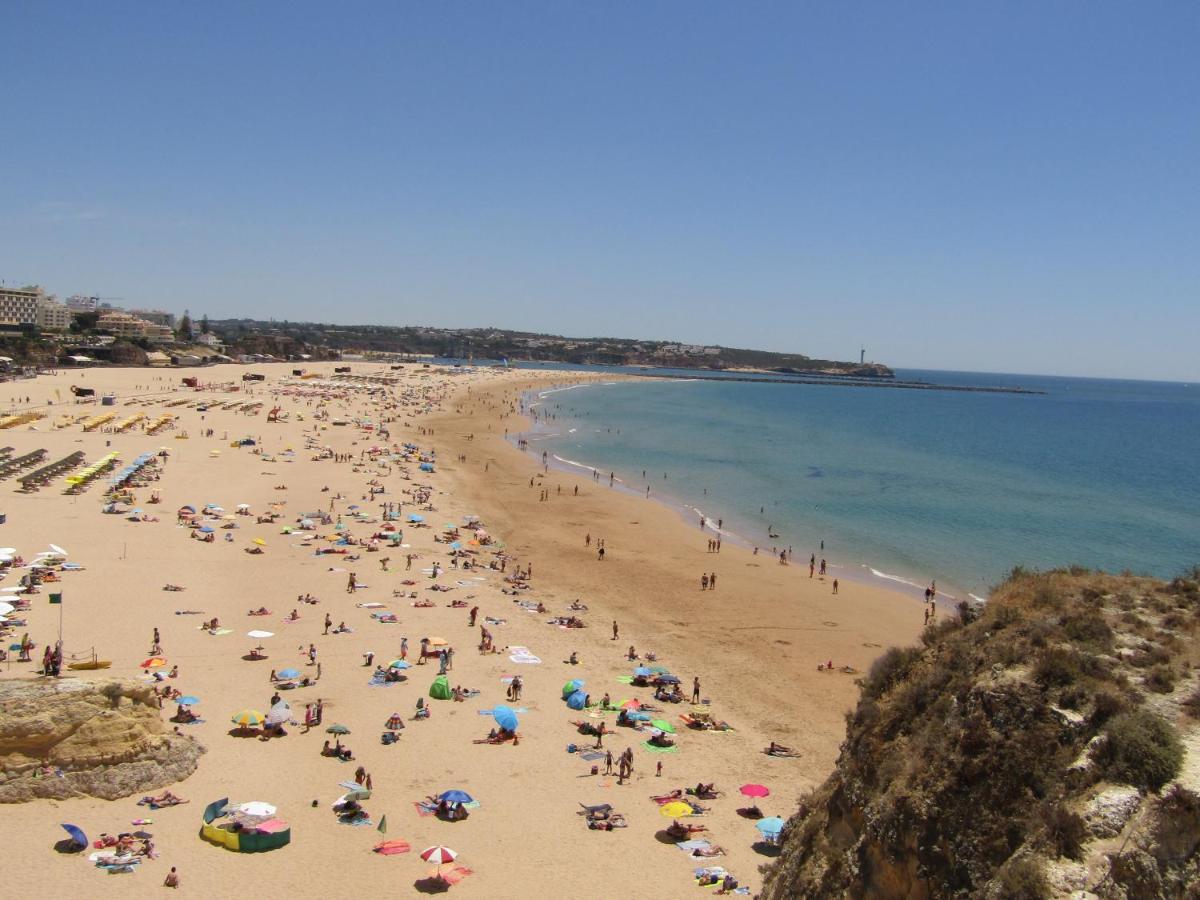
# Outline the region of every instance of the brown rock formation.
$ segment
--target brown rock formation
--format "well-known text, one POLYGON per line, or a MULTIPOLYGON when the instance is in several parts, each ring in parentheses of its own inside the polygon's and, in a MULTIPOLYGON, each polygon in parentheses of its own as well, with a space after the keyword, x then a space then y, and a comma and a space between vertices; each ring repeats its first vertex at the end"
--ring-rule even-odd
POLYGON ((150 686, 127 681, 23 680, 0 682, 0 803, 22 802, 37 798, 65 798, 82 795, 111 799, 160 788, 188 777, 195 769, 204 747, 190 737, 175 735, 166 728, 156 699, 150 686))

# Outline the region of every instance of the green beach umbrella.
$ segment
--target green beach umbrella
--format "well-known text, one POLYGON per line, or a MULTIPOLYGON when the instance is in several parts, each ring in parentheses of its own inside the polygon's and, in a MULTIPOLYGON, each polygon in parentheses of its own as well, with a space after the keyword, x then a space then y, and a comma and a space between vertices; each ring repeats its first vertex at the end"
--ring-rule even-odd
POLYGON ((326 733, 338 735, 347 735, 351 733, 350 728, 338 723, 334 723, 326 729, 326 733))
POLYGON ((664 732, 674 734, 676 731, 675 727, 670 723, 665 720, 660 719, 652 721, 651 726, 664 732))

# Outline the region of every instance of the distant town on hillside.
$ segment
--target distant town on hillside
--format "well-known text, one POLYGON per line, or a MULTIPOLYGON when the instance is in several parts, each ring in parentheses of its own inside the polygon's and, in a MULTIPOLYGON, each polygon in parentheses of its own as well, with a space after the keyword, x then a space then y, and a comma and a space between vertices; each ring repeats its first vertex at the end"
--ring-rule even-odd
POLYGON ((61 301, 38 286, 8 287, 0 283, 0 364, 37 367, 78 364, 190 366, 221 362, 421 356, 483 361, 534 361, 715 370, 733 370, 892 379, 891 368, 866 361, 864 350, 857 362, 816 359, 804 355, 669 341, 606 337, 576 338, 495 328, 454 329, 416 326, 354 325, 250 319, 215 320, 162 310, 116 305, 123 298, 76 295, 61 301))

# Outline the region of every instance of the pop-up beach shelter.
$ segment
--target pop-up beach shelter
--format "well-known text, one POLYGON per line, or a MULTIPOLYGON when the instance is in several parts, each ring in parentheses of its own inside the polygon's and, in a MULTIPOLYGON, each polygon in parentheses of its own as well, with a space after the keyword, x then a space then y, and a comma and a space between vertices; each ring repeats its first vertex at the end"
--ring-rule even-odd
POLYGON ((568 707, 574 710, 580 710, 584 709, 586 705, 587 696, 582 690, 577 690, 567 698, 567 703, 568 707))
POLYGON ((445 700, 451 699, 451 691, 446 675, 439 675, 434 680, 429 690, 429 696, 434 699, 445 700))

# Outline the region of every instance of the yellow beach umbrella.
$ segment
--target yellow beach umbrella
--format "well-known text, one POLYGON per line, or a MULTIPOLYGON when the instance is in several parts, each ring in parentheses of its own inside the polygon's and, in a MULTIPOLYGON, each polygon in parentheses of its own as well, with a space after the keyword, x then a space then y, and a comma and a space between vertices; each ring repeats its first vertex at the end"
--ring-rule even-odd
POLYGON ((673 801, 660 807, 660 814, 665 817, 672 818, 688 817, 694 815, 694 809, 687 803, 679 801, 673 801))
POLYGON ((265 540, 261 538, 254 538, 253 543, 260 546, 266 546, 265 540))
POLYGON ((265 718, 262 713, 251 709, 244 709, 235 714, 231 719, 234 724, 243 727, 259 727, 265 722, 265 718))

